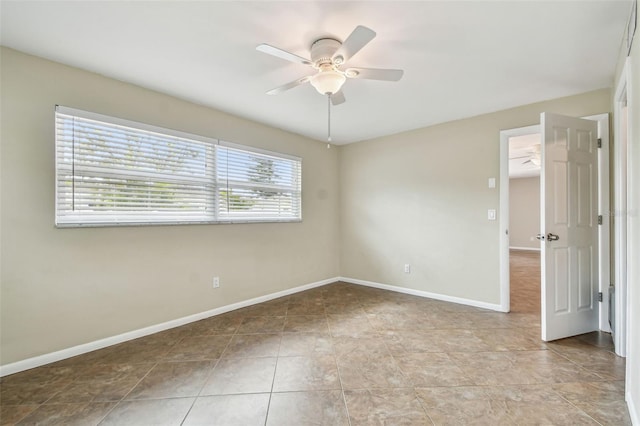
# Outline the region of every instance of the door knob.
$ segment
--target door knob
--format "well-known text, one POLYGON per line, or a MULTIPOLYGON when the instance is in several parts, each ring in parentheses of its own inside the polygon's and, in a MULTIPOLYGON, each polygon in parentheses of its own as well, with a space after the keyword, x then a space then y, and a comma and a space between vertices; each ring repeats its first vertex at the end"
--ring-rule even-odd
POLYGON ((555 241, 559 240, 559 236, 552 233, 548 233, 546 237, 547 239, 547 241, 555 241))
POLYGON ((544 240, 545 238, 546 237, 542 234, 537 234, 536 237, 536 239, 540 240, 544 240))

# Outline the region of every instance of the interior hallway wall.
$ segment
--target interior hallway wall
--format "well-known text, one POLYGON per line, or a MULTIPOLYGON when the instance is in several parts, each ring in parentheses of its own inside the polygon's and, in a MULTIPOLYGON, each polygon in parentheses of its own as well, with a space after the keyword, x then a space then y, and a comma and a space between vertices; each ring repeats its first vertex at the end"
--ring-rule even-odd
POLYGON ((509 180, 509 240, 511 248, 515 248, 540 249, 540 243, 535 237, 540 231, 540 177, 529 177, 527 178, 513 178, 509 180))

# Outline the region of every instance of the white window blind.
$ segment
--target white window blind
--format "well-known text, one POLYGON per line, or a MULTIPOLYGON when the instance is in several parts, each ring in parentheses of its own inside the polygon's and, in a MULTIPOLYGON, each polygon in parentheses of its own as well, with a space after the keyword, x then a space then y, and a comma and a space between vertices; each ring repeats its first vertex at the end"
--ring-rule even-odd
POLYGON ((301 162, 299 158, 228 144, 221 146, 215 140, 58 106, 56 112, 56 226, 89 226, 127 224, 209 223, 224 222, 295 221, 301 219, 301 162))
POLYGON ((299 159, 278 157, 265 153, 250 151, 227 144, 227 146, 219 146, 217 150, 219 211, 219 220, 236 220, 242 218, 249 220, 256 218, 271 219, 285 218, 296 219, 300 217, 301 211, 301 198, 300 189, 301 171, 299 159))

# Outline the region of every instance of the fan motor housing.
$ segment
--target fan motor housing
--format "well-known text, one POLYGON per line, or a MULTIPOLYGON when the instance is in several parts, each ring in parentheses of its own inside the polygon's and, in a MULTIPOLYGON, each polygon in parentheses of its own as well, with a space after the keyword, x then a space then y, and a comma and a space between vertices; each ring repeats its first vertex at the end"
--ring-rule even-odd
POLYGON ((323 38, 316 41, 312 44, 310 49, 311 59, 316 66, 318 66, 324 63, 331 63, 334 53, 339 49, 342 44, 340 41, 333 39, 328 38, 323 38))

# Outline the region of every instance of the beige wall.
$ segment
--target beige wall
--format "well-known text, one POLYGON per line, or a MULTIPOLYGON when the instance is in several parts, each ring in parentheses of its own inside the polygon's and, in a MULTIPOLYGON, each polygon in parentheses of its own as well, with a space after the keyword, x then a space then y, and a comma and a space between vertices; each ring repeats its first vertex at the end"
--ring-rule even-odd
POLYGON ((541 110, 579 116, 609 111, 611 103, 608 89, 462 120, 328 150, 324 144, 151 91, 3 48, 1 62, 2 117, 1 130, 0 290, 2 365, 259 296, 339 275, 495 304, 499 304, 498 222, 487 221, 487 209, 499 209, 499 188, 487 189, 487 177, 499 177, 499 130, 537 124, 541 110), (57 229, 53 226, 54 216, 53 112, 55 103, 296 155, 303 157, 303 223, 288 224, 210 225, 57 229), (222 287, 214 292, 209 286, 213 275, 221 276, 222 287), (412 274, 402 273, 404 263, 412 264, 412 274))
POLYGON ((540 249, 540 243, 535 237, 540 231, 540 177, 530 177, 528 178, 515 178, 509 180, 509 242, 510 247, 540 249))
POLYGON ((341 186, 340 206, 341 234, 341 272, 343 276, 498 305, 500 292, 499 269, 499 221, 487 221, 487 209, 499 209, 499 188, 489 189, 486 180, 491 177, 499 178, 499 131, 538 123, 540 113, 544 111, 580 117, 610 111, 610 90, 601 90, 586 94, 549 101, 484 115, 345 146, 341 148, 340 162, 341 186), (411 274, 403 273, 403 264, 412 264, 411 274))
POLYGON ((325 144, 114 80, 2 48, 1 55, 1 285, 1 364, 6 364, 252 298, 339 275, 337 149, 327 150, 325 144), (295 155, 303 157, 303 223, 121 227, 82 229, 55 229, 54 225, 54 108, 58 104, 295 155), (214 275, 221 276, 221 289, 212 290, 211 282, 214 275))

